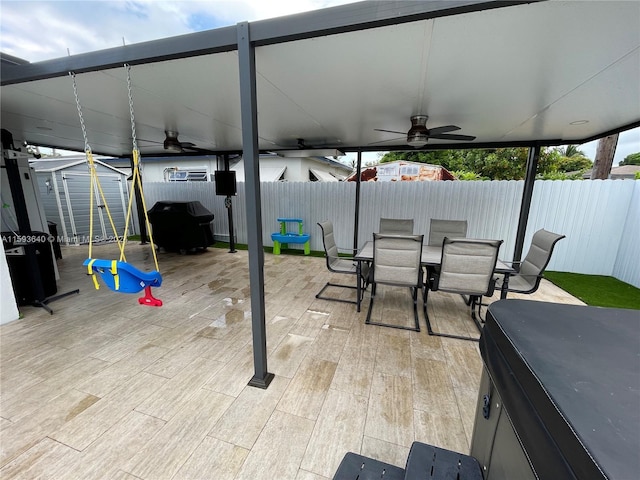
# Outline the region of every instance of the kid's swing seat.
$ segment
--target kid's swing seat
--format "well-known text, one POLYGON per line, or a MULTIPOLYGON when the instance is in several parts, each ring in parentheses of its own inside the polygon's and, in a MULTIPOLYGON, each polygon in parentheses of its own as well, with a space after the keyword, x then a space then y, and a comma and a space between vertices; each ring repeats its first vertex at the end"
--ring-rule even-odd
POLYGON ((99 274, 107 287, 116 292, 125 293, 137 293, 144 289, 145 291, 145 296, 138 299, 139 304, 154 306, 162 306, 162 301, 154 297, 151 292, 151 287, 159 287, 162 283, 162 276, 158 271, 144 272, 139 270, 127 262, 113 260, 95 259, 88 258, 82 264, 88 268, 88 274, 92 275, 96 288, 100 288, 94 274, 99 274))
POLYGON ((91 276, 96 290, 100 287, 96 274, 100 275, 105 284, 113 291, 121 293, 137 293, 144 289, 145 295, 138 299, 139 304, 153 306, 162 306, 162 301, 154 297, 151 292, 151 288, 162 286, 162 277, 158 270, 158 264, 141 183, 139 160, 140 156, 136 139, 129 65, 125 65, 127 73, 127 78, 133 145, 132 157, 133 161, 132 176, 132 188, 130 193, 124 232, 121 242, 119 237, 96 172, 91 149, 88 142, 76 86, 75 75, 71 73, 78 112, 85 142, 85 151, 90 174, 91 191, 90 198, 94 196, 94 192, 99 193, 119 247, 120 253, 120 260, 108 260, 92 258, 93 220, 93 202, 90 200, 90 218, 89 257, 82 263, 87 269, 87 274, 91 276), (144 272, 127 263, 124 251, 127 239, 128 228, 131 216, 131 212, 136 184, 139 189, 147 227, 156 270, 149 272, 144 272))

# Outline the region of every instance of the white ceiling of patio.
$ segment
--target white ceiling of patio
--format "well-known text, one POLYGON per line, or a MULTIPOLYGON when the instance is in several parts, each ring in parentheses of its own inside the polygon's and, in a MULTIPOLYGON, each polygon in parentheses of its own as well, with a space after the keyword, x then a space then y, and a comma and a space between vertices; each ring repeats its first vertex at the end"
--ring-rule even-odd
MULTIPOLYGON (((408 132, 411 115, 428 114, 427 128, 456 124, 461 129, 451 133, 476 136, 471 146, 539 141, 549 144, 581 143, 611 131, 640 124, 640 1, 547 1, 431 18, 358 30, 275 43, 265 42, 256 48, 259 149, 268 150, 296 148, 300 138, 310 147, 381 150, 406 145, 406 135, 375 131, 381 129, 408 132)), ((191 142, 200 148, 218 152, 242 150, 238 54, 234 48, 216 53, 133 65, 131 70, 137 133, 143 155, 163 154, 164 130, 178 130, 180 142, 191 142)), ((64 74, 65 59, 37 64, 2 67, 1 108, 2 127, 12 132, 15 138, 36 144, 76 150, 84 149, 70 76, 64 74), (51 70, 60 65, 58 74, 35 80, 32 72, 51 70)), ((77 75, 78 90, 90 144, 95 152, 112 156, 128 155, 132 147, 125 68, 98 67, 77 75)), ((305 24, 312 25, 347 14, 372 16, 401 2, 365 2, 353 5, 304 14, 305 24)), ((108 51, 69 58, 77 65, 94 58, 110 58, 108 51)), ((272 27, 274 21, 251 22, 251 33, 272 27)), ((431 139, 427 146, 462 143, 457 141, 431 139)), ((301 17, 277 19, 284 25, 301 17)), ((436 5, 447 2, 407 2, 436 5)))

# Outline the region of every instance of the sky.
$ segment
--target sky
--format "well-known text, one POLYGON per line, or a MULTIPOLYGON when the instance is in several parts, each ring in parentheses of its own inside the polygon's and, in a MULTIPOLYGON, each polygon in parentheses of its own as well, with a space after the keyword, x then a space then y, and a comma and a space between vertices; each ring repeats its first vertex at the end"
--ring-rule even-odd
MULTIPOLYGON (((174 1, 142 0, 89 0, 77 1, 55 0, 44 1, 30 0, 0 0, 0 51, 33 62, 56 58, 183 34, 237 24, 242 21, 254 21, 349 3, 354 0, 211 0, 207 1, 189 0, 174 1)), ((640 152, 640 127, 620 134, 614 161, 614 166, 631 153, 640 152)), ((581 150, 591 159, 595 158, 597 140, 580 146, 581 150)), ((378 153, 363 153, 363 163, 377 161, 378 153)), ((348 162, 355 154, 340 159, 348 162)))

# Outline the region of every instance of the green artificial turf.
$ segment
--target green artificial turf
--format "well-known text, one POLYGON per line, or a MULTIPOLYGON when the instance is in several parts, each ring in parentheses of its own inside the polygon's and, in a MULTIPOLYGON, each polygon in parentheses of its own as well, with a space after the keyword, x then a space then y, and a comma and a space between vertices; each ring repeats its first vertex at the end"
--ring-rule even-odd
POLYGON ((546 279, 550 281, 561 288, 584 302, 588 305, 606 307, 633 309, 640 310, 640 289, 610 276, 589 275, 572 273, 547 271, 544 275, 546 279))

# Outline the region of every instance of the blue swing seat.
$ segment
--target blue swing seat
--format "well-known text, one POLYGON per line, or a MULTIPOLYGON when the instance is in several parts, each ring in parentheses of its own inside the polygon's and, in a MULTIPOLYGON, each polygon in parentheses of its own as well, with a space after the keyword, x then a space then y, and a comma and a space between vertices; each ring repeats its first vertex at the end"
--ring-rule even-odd
POLYGON ((84 261, 83 266, 87 267, 91 262, 91 267, 94 272, 100 274, 105 284, 113 291, 124 293, 137 293, 148 287, 159 287, 162 282, 162 276, 158 271, 146 272, 141 271, 128 263, 120 261, 116 261, 116 270, 118 278, 118 284, 116 287, 116 279, 112 269, 114 260, 93 259, 89 258, 84 261))

